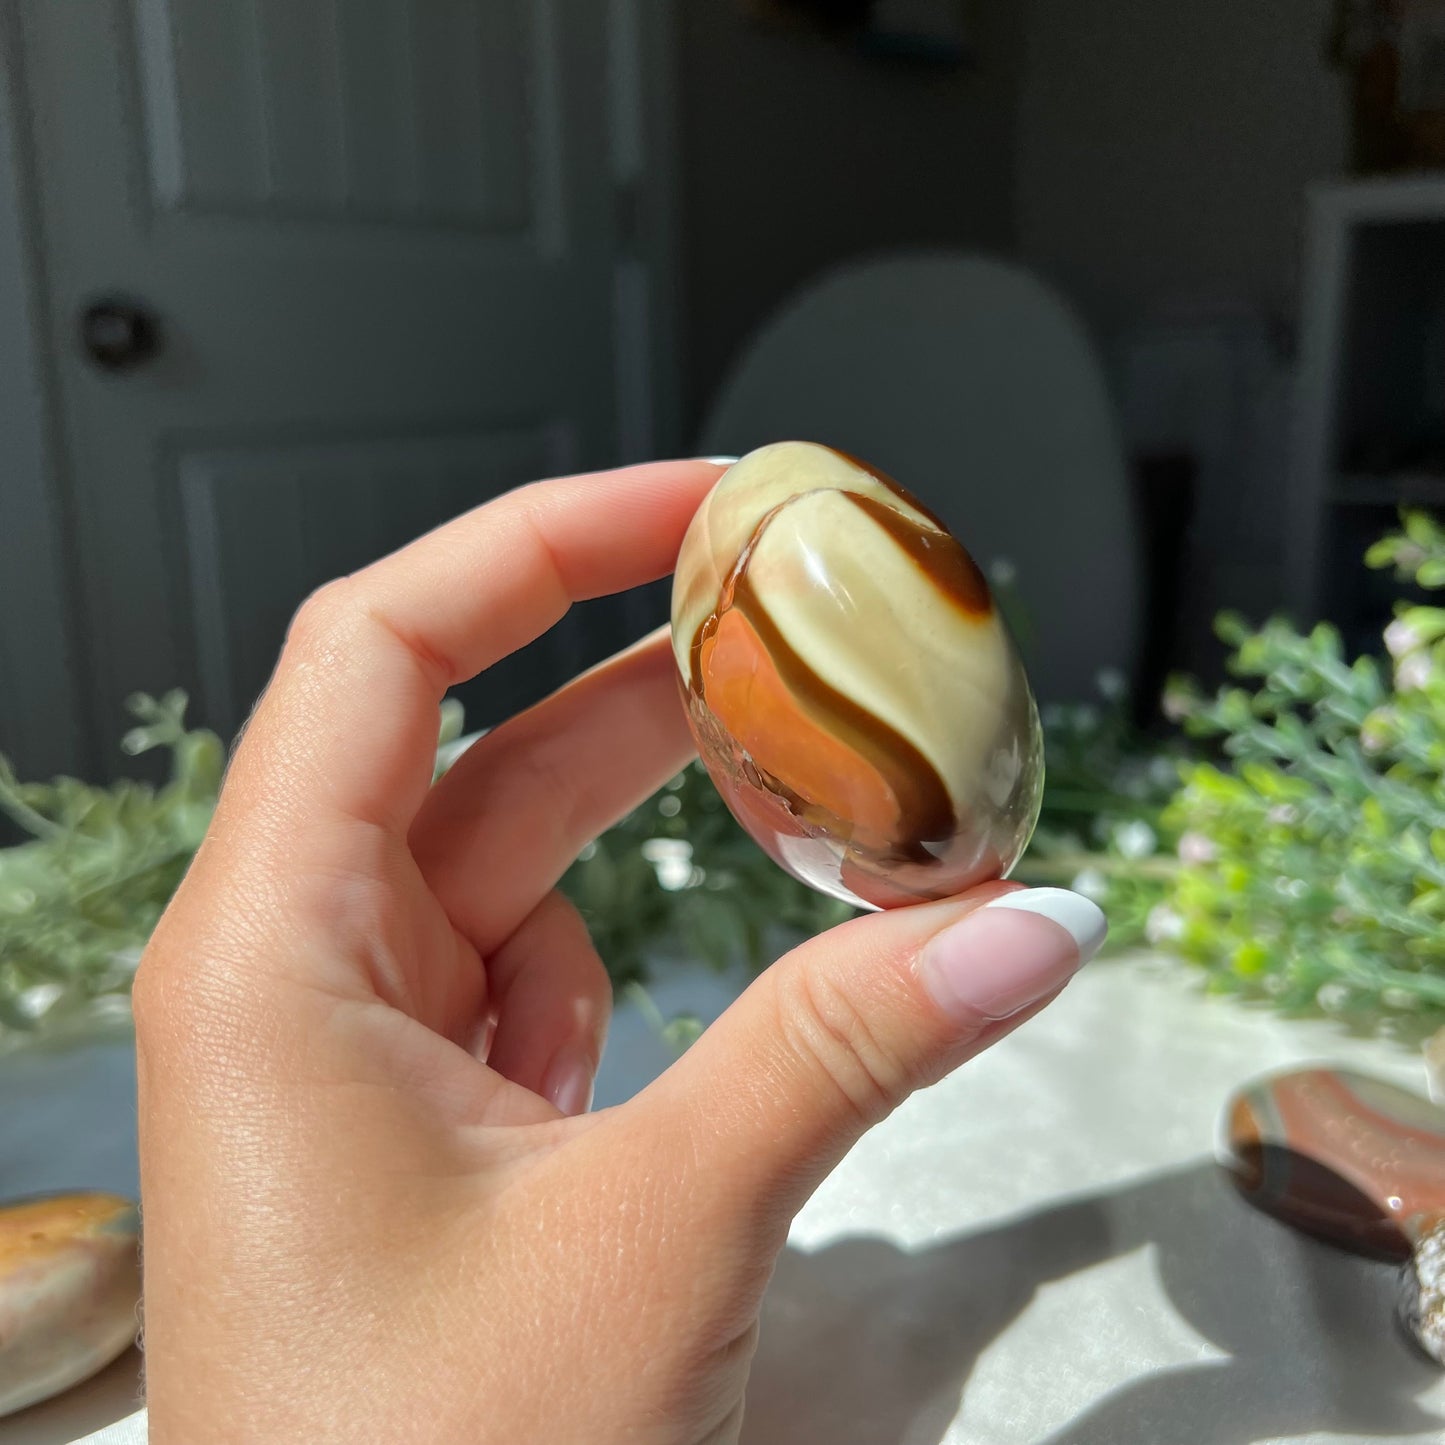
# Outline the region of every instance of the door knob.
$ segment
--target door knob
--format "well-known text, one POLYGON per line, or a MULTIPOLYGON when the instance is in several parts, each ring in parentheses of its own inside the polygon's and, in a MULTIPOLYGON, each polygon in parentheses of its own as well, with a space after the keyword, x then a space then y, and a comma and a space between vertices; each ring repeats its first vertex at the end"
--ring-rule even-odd
POLYGON ((130 301, 108 298, 96 301, 86 306, 80 317, 80 339, 85 352, 96 365, 107 371, 116 372, 135 368, 153 358, 160 350, 161 332, 159 321, 146 307, 130 301))

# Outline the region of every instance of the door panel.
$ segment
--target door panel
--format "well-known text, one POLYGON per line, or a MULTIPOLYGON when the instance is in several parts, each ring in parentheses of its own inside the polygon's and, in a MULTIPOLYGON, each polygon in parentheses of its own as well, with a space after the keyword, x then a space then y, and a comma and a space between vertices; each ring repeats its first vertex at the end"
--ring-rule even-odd
POLYGON ((555 108, 556 43, 549 4, 533 6, 518 0, 166 0, 137 0, 135 30, 149 163, 156 202, 168 209, 461 226, 486 232, 522 232, 546 203, 551 155, 539 154, 538 140, 556 145, 556 114, 537 115, 538 107, 555 108))
MULTIPOLYGON (((240 717, 265 684, 275 660, 275 639, 285 633, 296 600, 329 579, 349 573, 388 550, 397 539, 419 536, 467 507, 480 475, 504 487, 565 470, 572 445, 565 429, 538 427, 473 436, 307 443, 279 446, 257 441, 188 452, 175 459, 189 566, 188 612, 195 620, 197 700, 208 716, 240 717)), ((529 700, 514 690, 495 704, 509 711, 529 700)), ((560 657, 561 636, 551 642, 560 657)))
MULTIPOLYGON (((416 531, 539 473, 612 463, 618 451, 615 281, 618 263, 606 55, 608 6, 586 0, 27 0, 23 13, 59 402, 77 543, 82 630, 90 645, 89 722, 104 744, 119 736, 128 693, 184 685, 196 697, 194 716, 228 733, 243 719, 299 599, 319 581, 400 544, 416 531), (159 320, 163 348, 153 361, 125 372, 99 370, 76 342, 76 318, 89 300, 114 293, 142 302, 159 320)), ((475 721, 489 723, 559 681, 558 660, 588 660, 640 622, 646 602, 588 608, 570 634, 529 654, 480 692, 475 721)))

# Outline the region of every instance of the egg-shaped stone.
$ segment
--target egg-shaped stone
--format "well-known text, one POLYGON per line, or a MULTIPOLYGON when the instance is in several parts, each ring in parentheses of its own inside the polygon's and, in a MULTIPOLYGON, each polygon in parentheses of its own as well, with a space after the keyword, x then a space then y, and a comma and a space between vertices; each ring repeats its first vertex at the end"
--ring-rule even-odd
POLYGON ((759 448, 730 467, 701 505, 686 534, 673 580, 672 637, 687 713, 703 760, 733 815, 778 864, 814 889, 859 906, 881 908, 944 897, 1010 872, 1031 836, 1042 796, 1043 752, 1037 710, 1022 664, 980 570, 943 524, 886 474, 844 453, 812 443, 786 442, 759 448))
POLYGON ((78 1193, 27 1199, 0 1206, 0 1417, 49 1397, 85 1379, 118 1357, 136 1339, 140 1286, 138 1210, 132 1202, 108 1194, 78 1193))

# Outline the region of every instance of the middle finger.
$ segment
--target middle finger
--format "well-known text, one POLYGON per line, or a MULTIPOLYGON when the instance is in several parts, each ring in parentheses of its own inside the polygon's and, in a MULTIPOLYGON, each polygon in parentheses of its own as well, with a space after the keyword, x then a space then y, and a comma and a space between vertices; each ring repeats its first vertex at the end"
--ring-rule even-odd
POLYGON ((587 844, 611 826, 682 769, 694 751, 678 692, 673 655, 665 628, 586 673, 546 699, 476 741, 431 791, 410 833, 411 851, 453 923, 485 958, 511 935, 587 844))

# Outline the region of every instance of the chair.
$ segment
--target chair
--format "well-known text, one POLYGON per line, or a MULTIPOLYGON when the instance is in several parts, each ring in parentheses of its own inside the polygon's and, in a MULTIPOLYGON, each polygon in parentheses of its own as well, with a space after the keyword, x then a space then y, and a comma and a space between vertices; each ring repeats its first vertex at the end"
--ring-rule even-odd
POLYGON ((1127 473, 1102 369, 1081 327, 1063 303, 1032 275, 1013 265, 963 254, 908 254, 851 264, 824 276, 785 304, 745 349, 714 399, 702 430, 699 454, 739 454, 772 440, 819 440, 862 457, 887 471, 940 515, 986 570, 1016 575, 1011 587, 1021 608, 1020 638, 1039 697, 1045 701, 1092 698, 1100 670, 1111 668, 1133 681, 1140 628, 1139 564, 1127 473))

